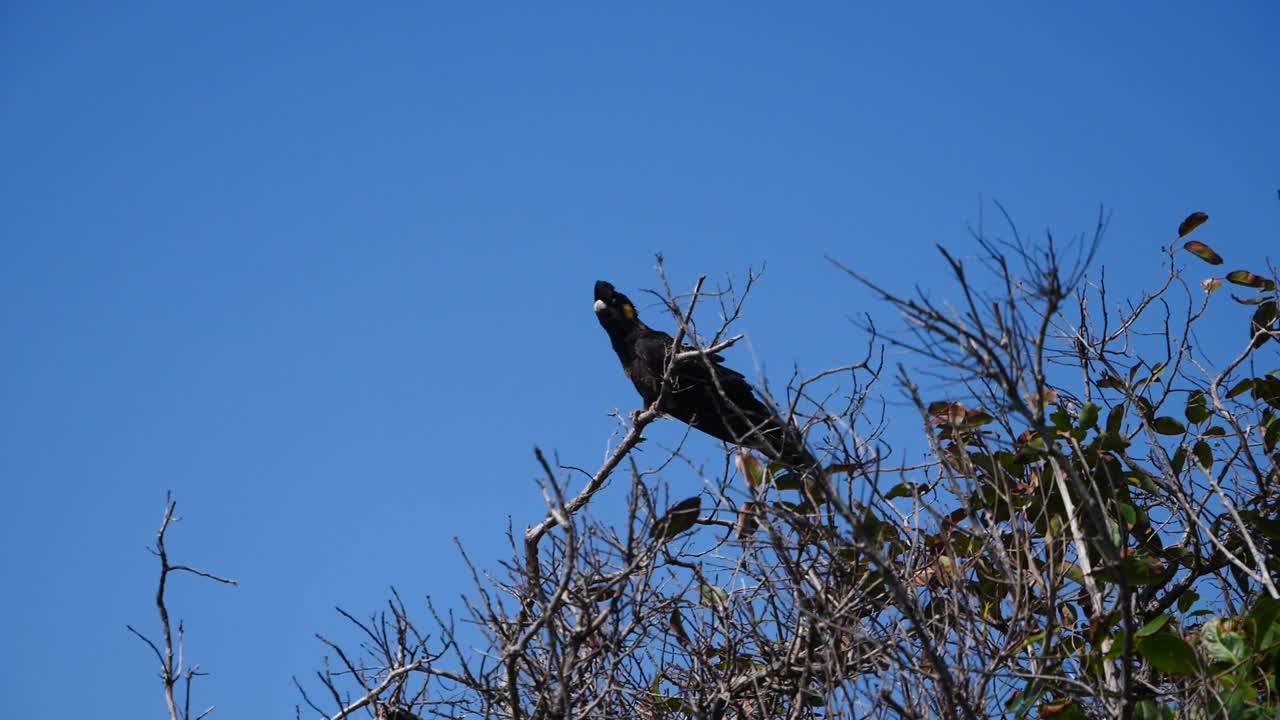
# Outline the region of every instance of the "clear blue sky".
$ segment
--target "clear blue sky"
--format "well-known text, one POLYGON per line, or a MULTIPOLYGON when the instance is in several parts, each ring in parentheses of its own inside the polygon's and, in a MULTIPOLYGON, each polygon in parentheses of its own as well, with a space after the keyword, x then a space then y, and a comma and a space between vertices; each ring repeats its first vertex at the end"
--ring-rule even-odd
MULTIPOLYGON (((1002 200, 1026 230, 1089 231, 1100 203, 1116 210, 1099 262, 1141 287, 1160 276, 1160 249, 1185 213, 1202 208, 1213 216, 1202 237, 1244 267, 1275 251, 1280 223, 1280 11, 1273 2, 1028 4, 682 3, 94 3, 13 1, 0 8, 0 532, 5 590, 0 597, 0 681, 8 717, 159 717, 164 713, 152 656, 123 626, 153 628, 154 559, 145 552, 171 487, 186 518, 170 541, 178 559, 240 579, 238 590, 178 577, 170 602, 188 625, 188 652, 208 671, 197 700, 220 704, 220 717, 292 716, 291 675, 310 676, 323 652, 313 632, 351 638, 332 605, 365 616, 393 584, 414 603, 429 591, 448 607, 468 585, 451 539, 457 535, 484 566, 504 555, 501 531, 541 517, 533 444, 586 468, 599 462, 615 425, 608 412, 638 404, 590 311, 592 281, 605 277, 627 291, 654 286, 652 253, 664 251, 676 286, 769 263, 744 323, 752 345, 730 353, 741 369, 818 370, 862 351, 862 338, 846 318, 868 307, 868 297, 822 259, 829 253, 896 288, 938 282, 937 241, 964 251, 983 196, 1002 200)), ((671 476, 672 486, 698 487, 697 477, 671 476)), ((620 503, 619 485, 597 501, 620 503)))

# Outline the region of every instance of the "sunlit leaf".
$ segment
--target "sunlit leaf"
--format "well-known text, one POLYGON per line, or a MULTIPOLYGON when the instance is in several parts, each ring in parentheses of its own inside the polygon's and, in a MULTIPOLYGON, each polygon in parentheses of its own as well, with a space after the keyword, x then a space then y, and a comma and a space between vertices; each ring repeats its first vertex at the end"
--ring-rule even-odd
POLYGON ((1140 488, 1149 494, 1157 494, 1158 488, 1150 476, 1144 473, 1131 473, 1126 476, 1126 481, 1128 485, 1140 488))
POLYGON ((1117 509, 1120 515, 1125 521, 1126 525, 1131 527, 1137 522, 1137 511, 1133 506, 1127 503, 1116 501, 1117 509))
POLYGON ((1207 221, 1209 217, 1207 213, 1201 211, 1197 211, 1187 216, 1180 224, 1178 230, 1178 237, 1183 237, 1190 233, 1207 221))
POLYGON ((1100 410, 1098 406, 1092 403, 1087 403, 1082 409, 1078 418, 1078 423, 1081 428, 1087 430, 1096 427, 1100 410))
POLYGON ((670 507, 667 511, 654 525, 651 531, 651 536, 664 541, 668 540, 692 528, 697 520, 701 505, 701 496, 696 496, 682 501, 670 507))
POLYGON ((992 422, 996 419, 988 413, 981 409, 975 409, 964 412, 963 425, 966 429, 970 429, 982 426, 992 422))
POLYGON ((1078 706, 1074 700, 1061 700, 1063 701, 1042 704, 1039 709, 1039 714, 1041 718, 1054 718, 1054 720, 1086 720, 1087 716, 1078 706))
POLYGON ((1221 288, 1222 284, 1221 278, 1207 278, 1201 281, 1201 287, 1207 294, 1211 294, 1221 288))
POLYGON ((1137 652, 1158 670, 1172 674, 1193 675, 1199 671, 1199 665, 1194 650, 1182 638, 1170 633, 1162 633, 1139 639, 1137 643, 1137 652))
POLYGON ((1189 241, 1183 245, 1184 249, 1208 263, 1214 265, 1219 265, 1223 263, 1222 257, 1206 244, 1198 241, 1189 241))
POLYGON ((699 589, 700 600, 705 605, 712 607, 723 607, 727 602, 730 594, 723 588, 716 586, 702 584, 699 589))
POLYGON ((1244 270, 1231 271, 1226 275, 1226 279, 1232 283, 1243 286, 1261 289, 1265 288, 1267 282, 1266 278, 1244 270))
POLYGON ((1154 634, 1163 628, 1170 621, 1171 617, 1165 614, 1161 614, 1150 621, 1135 633, 1134 637, 1139 638, 1146 637, 1154 634))
POLYGON ((1240 633, 1230 630, 1227 622, 1218 618, 1214 618, 1205 623, 1201 632, 1201 637, 1207 652, 1213 660, 1234 665, 1244 660, 1246 656, 1246 652, 1244 638, 1240 633))
POLYGON ((1181 422, 1170 416, 1163 416, 1155 419, 1154 426, 1156 432, 1165 435, 1180 435, 1185 433, 1185 428, 1181 422))
POLYGON ((754 491, 759 487, 767 483, 768 477, 760 462, 749 452, 745 450, 739 450, 736 454, 736 462, 749 488, 754 491))

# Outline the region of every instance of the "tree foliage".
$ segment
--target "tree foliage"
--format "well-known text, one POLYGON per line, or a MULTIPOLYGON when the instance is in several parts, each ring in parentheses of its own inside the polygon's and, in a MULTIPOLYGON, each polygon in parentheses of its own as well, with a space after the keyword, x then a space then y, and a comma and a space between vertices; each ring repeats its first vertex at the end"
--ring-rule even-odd
MULTIPOLYGON (((815 718, 838 717, 1270 718, 1280 716, 1280 595, 1275 584, 1280 571, 1280 363, 1275 270, 1254 267, 1198 282, 1190 276, 1225 259, 1193 234, 1209 217, 1196 212, 1179 225, 1159 287, 1129 302, 1118 302, 1089 264, 1107 223, 1066 247, 1026 241, 1009 221, 1007 239, 975 233, 978 258, 966 261, 941 248, 955 285, 906 294, 848 269, 849 278, 872 289, 905 319, 905 330, 882 333, 866 322, 867 348, 847 365, 793 380, 779 409, 799 422, 826 468, 804 477, 735 449, 730 461, 689 457, 679 447, 649 465, 633 452, 658 413, 649 407, 632 414, 607 461, 588 477, 537 454, 549 513, 511 540, 512 555, 497 572, 475 568, 475 586, 458 616, 435 608, 417 618, 397 596, 367 621, 347 615, 366 639, 359 649, 325 641, 333 654, 314 683, 301 683, 305 713, 337 719, 351 715, 528 718, 815 718), (623 522, 598 520, 591 505, 610 481, 627 491, 623 522), (1239 327, 1231 348, 1199 340, 1210 306, 1239 327), (701 477, 700 493, 676 502, 665 495, 668 480, 689 496, 689 478, 701 477), (912 435, 917 427, 923 444, 895 448, 888 439, 912 435)), ((693 299, 665 292, 682 336, 707 346, 728 335, 746 300, 729 282, 716 294, 723 322, 702 331, 681 308, 693 299)))

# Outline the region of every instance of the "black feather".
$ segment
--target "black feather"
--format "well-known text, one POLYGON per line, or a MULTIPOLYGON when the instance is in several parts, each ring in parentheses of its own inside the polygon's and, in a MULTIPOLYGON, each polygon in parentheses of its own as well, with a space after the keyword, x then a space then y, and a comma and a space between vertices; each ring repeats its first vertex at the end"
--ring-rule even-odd
MULTIPOLYGON (((797 429, 777 416, 775 412, 758 398, 743 375, 723 365, 723 358, 715 353, 678 360, 671 371, 669 396, 660 410, 717 439, 760 451, 770 458, 793 467, 807 469, 816 464, 797 429)), ((647 406, 658 400, 664 375, 674 346, 674 339, 666 333, 652 329, 639 320, 634 304, 608 282, 598 280, 595 285, 595 309, 598 320, 607 333, 626 374, 647 406)), ((695 349, 682 345, 681 351, 695 349)))

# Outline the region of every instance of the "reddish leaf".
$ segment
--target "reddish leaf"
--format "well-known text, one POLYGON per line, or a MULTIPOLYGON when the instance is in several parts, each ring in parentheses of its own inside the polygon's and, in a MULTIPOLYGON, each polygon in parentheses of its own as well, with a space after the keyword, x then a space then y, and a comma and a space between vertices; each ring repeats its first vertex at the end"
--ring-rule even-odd
POLYGON ((761 485, 767 483, 769 479, 759 461, 750 453, 744 450, 739 450, 736 457, 738 467, 748 486, 753 492, 761 485))
POLYGON ((749 502, 743 504, 738 512, 736 527, 736 539, 743 540, 753 535, 758 528, 759 524, 756 509, 754 503, 749 502))
POLYGON ((1210 247, 1204 243, 1197 241, 1189 241, 1183 245, 1184 249, 1208 263, 1214 265, 1219 265, 1223 263, 1222 257, 1210 247))
POLYGON ((669 618, 669 626, 672 632, 682 646, 687 648, 691 646, 691 641, 684 627, 682 617, 678 608, 673 608, 672 612, 669 618))
POLYGON ((1274 290, 1274 282, 1248 271, 1242 270, 1237 270, 1227 274, 1226 279, 1235 284, 1259 289, 1274 290))
POLYGON ((1193 231, 1209 219, 1209 217, 1206 213, 1198 211, 1191 214, 1179 225, 1178 232, 1179 237, 1185 236, 1193 231))

